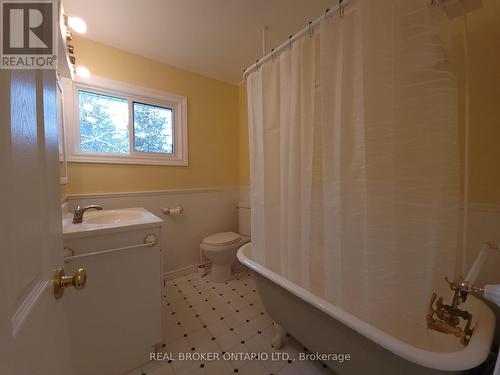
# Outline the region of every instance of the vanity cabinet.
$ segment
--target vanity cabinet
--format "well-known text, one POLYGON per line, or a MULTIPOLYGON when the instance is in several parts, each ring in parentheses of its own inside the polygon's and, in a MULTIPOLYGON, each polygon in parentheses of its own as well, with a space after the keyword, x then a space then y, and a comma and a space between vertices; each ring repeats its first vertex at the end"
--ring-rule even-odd
MULTIPOLYGON (((72 274, 80 268, 86 269, 87 278, 86 287, 79 291, 68 289, 61 301, 69 319, 68 323, 74 375, 104 374, 109 375, 122 375, 148 361, 150 352, 154 352, 154 346, 161 342, 161 311, 162 285, 161 250, 159 242, 152 246, 133 247, 144 243, 146 237, 159 239, 160 224, 156 223, 150 227, 89 235, 79 238, 64 239, 66 262, 64 268, 67 274, 72 274)), ((78 232, 73 232, 71 237, 78 237, 78 232)))

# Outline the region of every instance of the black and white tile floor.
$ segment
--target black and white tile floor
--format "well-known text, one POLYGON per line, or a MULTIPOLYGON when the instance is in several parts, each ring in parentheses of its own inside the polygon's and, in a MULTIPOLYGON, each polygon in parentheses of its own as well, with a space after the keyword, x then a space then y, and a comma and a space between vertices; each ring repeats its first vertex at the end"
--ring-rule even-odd
POLYGON ((221 360, 176 360, 152 361, 126 375, 223 375, 227 374, 260 375, 266 374, 293 375, 333 374, 319 362, 291 360, 271 360, 271 356, 278 357, 280 353, 288 353, 292 359, 305 350, 300 344, 291 337, 287 337, 283 349, 277 350, 271 347, 271 340, 274 334, 273 324, 262 304, 254 282, 249 271, 238 273, 233 280, 223 283, 213 283, 205 276, 200 278, 197 274, 190 274, 166 281, 165 296, 165 322, 164 333, 165 343, 158 351, 169 353, 175 358, 179 358, 179 353, 219 353, 221 360), (232 353, 268 353, 268 360, 249 360, 241 358, 221 359, 232 353))

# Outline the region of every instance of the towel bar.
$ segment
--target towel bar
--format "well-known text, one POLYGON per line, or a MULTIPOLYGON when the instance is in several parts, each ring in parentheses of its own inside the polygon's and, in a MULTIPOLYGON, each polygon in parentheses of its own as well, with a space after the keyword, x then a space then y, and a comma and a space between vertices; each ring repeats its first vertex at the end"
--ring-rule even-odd
MULTIPOLYGON (((74 255, 64 257, 64 262, 67 263, 75 259, 79 259, 92 256, 101 255, 132 249, 144 247, 151 247, 155 246, 158 242, 158 237, 154 234, 149 234, 144 237, 144 242, 141 244, 133 245, 122 247, 106 250, 87 253, 78 255, 74 255)), ((73 254, 76 252, 73 249, 67 248, 73 254)))

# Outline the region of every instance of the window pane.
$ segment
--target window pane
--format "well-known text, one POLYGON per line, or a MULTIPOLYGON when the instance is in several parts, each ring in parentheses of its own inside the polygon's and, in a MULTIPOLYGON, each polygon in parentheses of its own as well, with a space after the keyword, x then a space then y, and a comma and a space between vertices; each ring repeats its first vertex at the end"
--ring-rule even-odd
POLYGON ((85 152, 110 153, 121 153, 126 154, 130 152, 129 140, 128 117, 128 100, 100 94, 83 91, 79 91, 79 110, 80 132, 80 150, 85 152))
POLYGON ((167 154, 173 154, 173 148, 172 109, 139 103, 133 102, 134 122, 134 148, 136 152, 160 153, 167 154))

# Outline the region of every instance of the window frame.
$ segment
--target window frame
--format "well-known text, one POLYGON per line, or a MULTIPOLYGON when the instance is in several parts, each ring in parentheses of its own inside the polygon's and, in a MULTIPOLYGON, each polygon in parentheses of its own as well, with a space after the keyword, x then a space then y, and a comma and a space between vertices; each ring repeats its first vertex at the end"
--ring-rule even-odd
POLYGON ((67 161, 73 162, 156 165, 169 165, 188 166, 187 104, 187 98, 182 96, 98 77, 92 77, 88 79, 72 81, 68 79, 62 80, 65 87, 64 98, 67 122, 67 135, 66 139, 67 161), (129 153, 93 153, 80 150, 79 91, 88 92, 127 100, 128 104, 129 153), (173 153, 169 154, 135 151, 133 102, 171 109, 173 118, 173 153))

